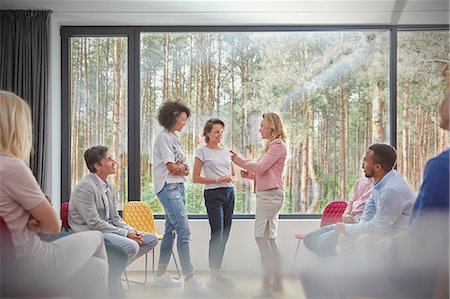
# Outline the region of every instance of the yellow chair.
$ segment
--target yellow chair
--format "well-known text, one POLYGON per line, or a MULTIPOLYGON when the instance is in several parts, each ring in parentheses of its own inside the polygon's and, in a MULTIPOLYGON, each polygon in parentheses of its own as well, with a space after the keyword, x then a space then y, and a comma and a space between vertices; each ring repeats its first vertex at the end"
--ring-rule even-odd
MULTIPOLYGON (((124 205, 122 213, 122 217, 125 222, 129 225, 140 231, 150 233, 156 235, 158 238, 158 240, 162 240, 163 236, 158 234, 157 233, 154 221, 154 217, 151 208, 147 203, 140 201, 129 201, 124 205)), ((145 274, 144 285, 147 281, 147 270, 148 266, 147 253, 145 256, 145 274)), ((153 248, 152 251, 152 272, 155 273, 155 253, 153 248)), ((178 278, 180 278, 180 273, 174 252, 172 250, 172 254, 178 274, 178 278)))

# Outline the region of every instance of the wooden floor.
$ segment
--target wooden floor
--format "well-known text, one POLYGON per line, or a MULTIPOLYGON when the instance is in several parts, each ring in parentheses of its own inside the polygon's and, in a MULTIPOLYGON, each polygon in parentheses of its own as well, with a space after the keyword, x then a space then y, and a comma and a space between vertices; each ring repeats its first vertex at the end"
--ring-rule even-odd
MULTIPOLYGON (((212 290, 208 296, 204 296, 204 298, 222 298, 226 299, 233 298, 253 298, 253 296, 261 286, 261 279, 256 275, 231 272, 225 272, 223 275, 234 280, 235 285, 235 289, 228 289, 212 290)), ((126 292, 127 298, 131 299, 136 298, 162 298, 166 299, 173 298, 200 298, 196 295, 188 295, 183 292, 183 287, 177 288, 154 288, 150 285, 153 280, 153 276, 150 271, 149 274, 147 285, 142 285, 134 283, 130 283, 130 290, 126 292)), ((284 284, 284 292, 281 294, 276 294, 271 298, 285 298, 300 299, 305 298, 303 291, 298 278, 290 277, 285 277, 283 282, 284 284)), ((144 281, 144 273, 141 271, 128 271, 128 278, 131 280, 144 281)), ((209 272, 196 272, 196 274, 204 284, 209 279, 209 272)), ((125 281, 123 284, 125 289, 127 288, 125 281)), ((176 273, 171 275, 176 276, 176 273)))

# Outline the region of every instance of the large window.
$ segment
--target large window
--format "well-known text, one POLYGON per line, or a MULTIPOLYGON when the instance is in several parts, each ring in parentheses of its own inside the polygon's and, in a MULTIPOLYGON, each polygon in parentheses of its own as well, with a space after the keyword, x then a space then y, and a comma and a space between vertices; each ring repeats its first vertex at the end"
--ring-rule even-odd
MULTIPOLYGON (((63 74, 63 111, 66 100, 70 103, 68 115, 70 126, 63 134, 63 150, 71 151, 70 162, 63 165, 63 195, 68 194, 80 177, 87 172, 82 155, 86 148, 95 144, 104 144, 110 147, 119 165, 117 174, 111 178, 119 194, 119 208, 129 199, 148 201, 156 214, 164 212, 153 190, 152 163, 152 150, 155 137, 161 129, 156 120, 157 109, 165 100, 180 100, 192 109, 192 114, 180 137, 192 165, 196 148, 203 144, 202 131, 204 123, 209 117, 219 117, 226 122, 224 145, 238 152, 247 159, 256 159, 265 144, 258 133, 262 112, 273 111, 281 114, 288 136, 288 158, 286 172, 285 202, 282 214, 320 214, 327 202, 350 198, 354 183, 361 175, 361 157, 372 142, 399 144, 399 171, 406 176, 416 190, 426 158, 433 155, 448 143, 448 136, 431 127, 436 123, 437 102, 441 99, 443 61, 448 61, 448 31, 398 32, 398 44, 392 40, 392 28, 379 26, 371 28, 334 28, 302 31, 302 27, 286 30, 280 28, 246 32, 244 27, 227 32, 227 27, 201 31, 197 28, 146 28, 120 27, 114 35, 114 28, 62 28, 63 46, 63 69, 67 68, 67 77, 63 74), (394 44, 398 50, 398 101, 391 89, 396 83, 392 66, 396 62, 390 47, 394 44), (65 39, 70 49, 64 51, 65 39), (392 106, 398 106, 398 116, 392 106)), ((255 210, 253 183, 236 177, 236 214, 253 214, 255 210)), ((196 185, 188 176, 186 205, 189 214, 205 214, 203 199, 203 185, 196 185)))
POLYGON ((70 158, 71 164, 71 190, 77 184, 79 180, 89 172, 86 166, 83 155, 86 149, 95 145, 104 145, 109 147, 113 156, 117 161, 117 174, 111 177, 116 190, 116 196, 119 207, 127 200, 127 169, 128 165, 127 130, 128 105, 127 96, 127 37, 70 37, 70 116, 71 136, 70 134, 71 154, 70 158))
POLYGON ((439 128, 439 114, 438 107, 443 98, 443 71, 449 61, 449 46, 450 34, 446 31, 398 32, 398 95, 397 99, 398 107, 398 141, 397 146, 399 156, 398 163, 398 169, 406 178, 413 190, 417 191, 422 181, 423 170, 426 160, 449 147, 449 134, 439 128))
MULTIPOLYGON (((360 32, 268 32, 150 33, 141 33, 141 199, 150 203, 154 210, 162 213, 162 208, 153 190, 152 183, 152 142, 160 129, 155 119, 156 108, 165 100, 179 99, 188 105, 193 111, 186 129, 180 134, 183 145, 192 162, 196 148, 203 145, 202 130, 204 122, 211 117, 221 117, 226 124, 224 145, 240 153, 248 159, 256 160, 264 144, 258 131, 263 111, 275 111, 281 115, 288 135, 289 154, 287 164, 286 199, 282 213, 318 213, 329 201, 348 198, 355 180, 362 176, 360 160, 365 150, 373 141, 389 142, 389 100, 388 95, 389 35, 387 31, 360 32)), ((236 213, 248 214, 255 212, 255 198, 253 190, 253 183, 236 176, 236 213)), ((186 206, 189 213, 206 213, 203 201, 203 185, 195 185, 188 177, 186 206)))

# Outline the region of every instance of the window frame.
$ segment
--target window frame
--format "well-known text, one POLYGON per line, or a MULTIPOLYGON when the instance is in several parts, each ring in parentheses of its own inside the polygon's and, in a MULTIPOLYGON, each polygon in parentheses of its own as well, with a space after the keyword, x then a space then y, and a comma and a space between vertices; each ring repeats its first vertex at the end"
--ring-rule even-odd
MULTIPOLYGON (((283 26, 62 26, 60 30, 61 38, 61 203, 69 201, 71 190, 71 167, 70 160, 71 154, 70 145, 71 128, 70 123, 71 119, 70 106, 70 38, 88 36, 127 36, 128 82, 128 158, 128 188, 127 193, 129 201, 140 201, 140 87, 140 39, 141 33, 150 32, 284 32, 289 31, 293 32, 350 31, 389 31, 389 37, 389 133, 389 142, 392 146, 397 147, 397 32, 402 31, 430 31, 449 30, 449 24, 440 25, 328 25, 306 26, 301 25, 283 26)), ((319 219, 322 214, 281 214, 280 219, 319 219)), ((244 215, 234 215, 234 219, 254 219, 254 214, 246 214, 244 215)), ((189 215, 189 219, 206 219, 208 215, 189 215)), ((163 219, 165 215, 154 215, 158 219, 163 219)))

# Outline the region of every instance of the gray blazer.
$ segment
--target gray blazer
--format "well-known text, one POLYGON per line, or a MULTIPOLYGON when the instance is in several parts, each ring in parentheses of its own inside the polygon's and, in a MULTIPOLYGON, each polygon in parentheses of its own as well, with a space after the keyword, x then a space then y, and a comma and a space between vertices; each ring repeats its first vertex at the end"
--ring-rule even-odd
POLYGON ((115 233, 126 237, 128 231, 135 230, 131 226, 127 225, 119 215, 114 202, 115 193, 113 188, 110 184, 111 192, 113 198, 109 200, 109 215, 109 219, 106 219, 106 213, 104 201, 107 201, 108 199, 104 193, 98 179, 94 173, 90 173, 80 180, 71 194, 68 215, 68 220, 71 232, 79 232, 93 230, 97 230, 106 233, 115 233))

